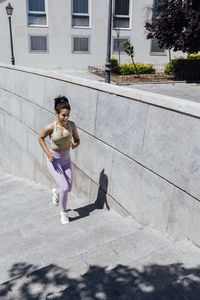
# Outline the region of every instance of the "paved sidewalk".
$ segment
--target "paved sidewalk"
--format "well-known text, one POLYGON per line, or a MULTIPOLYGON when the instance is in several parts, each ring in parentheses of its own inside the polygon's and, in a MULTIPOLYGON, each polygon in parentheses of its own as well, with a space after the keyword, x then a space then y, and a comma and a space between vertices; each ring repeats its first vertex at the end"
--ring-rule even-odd
POLYGON ((129 85, 126 86, 130 88, 135 88, 140 90, 147 91, 163 95, 179 98, 190 101, 200 103, 200 83, 193 83, 177 82, 169 83, 137 83, 129 85))
MULTIPOLYGON (((147 91, 163 95, 165 95, 190 101, 195 102, 199 102, 200 104, 200 83, 196 83, 176 82, 172 82, 168 81, 170 82, 160 82, 162 83, 154 82, 155 83, 149 82, 134 83, 124 84, 120 84, 121 86, 125 86, 129 88, 135 88, 140 90, 147 91)), ((103 82, 106 81, 101 77, 94 74, 93 74, 86 70, 54 70, 55 73, 62 74, 66 74, 74 76, 92 80, 103 82)), ((117 83, 112 83, 115 84, 117 83)))
POLYGON ((89 206, 72 196, 69 201, 70 215, 70 223, 61 226, 59 215, 59 207, 54 207, 51 201, 51 194, 50 190, 38 184, 6 174, 0 172, 0 264, 1 268, 0 277, 0 299, 13 300, 76 299, 137 300, 195 300, 200 299, 200 250, 187 240, 174 242, 153 228, 140 226, 132 217, 123 217, 113 210, 106 210, 95 209, 86 217, 80 218, 78 212, 88 210, 89 206))

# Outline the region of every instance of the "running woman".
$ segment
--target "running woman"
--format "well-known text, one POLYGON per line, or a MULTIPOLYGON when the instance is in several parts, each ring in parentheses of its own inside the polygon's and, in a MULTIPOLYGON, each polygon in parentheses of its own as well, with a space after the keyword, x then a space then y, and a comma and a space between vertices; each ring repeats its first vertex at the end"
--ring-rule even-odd
POLYGON ((59 201, 61 205, 61 223, 65 224, 69 222, 69 219, 67 215, 67 210, 68 192, 70 192, 72 187, 72 169, 70 155, 70 148, 75 149, 80 143, 79 137, 75 123, 69 120, 70 112, 71 109, 68 100, 65 96, 60 96, 54 99, 56 105, 54 106, 57 118, 57 121, 50 124, 46 125, 40 134, 38 140, 43 150, 47 156, 47 166, 51 174, 54 178, 60 189, 52 189, 53 197, 52 195, 52 200, 55 205, 58 205, 59 201), (50 151, 47 147, 45 140, 48 135, 51 141, 51 146, 50 151))

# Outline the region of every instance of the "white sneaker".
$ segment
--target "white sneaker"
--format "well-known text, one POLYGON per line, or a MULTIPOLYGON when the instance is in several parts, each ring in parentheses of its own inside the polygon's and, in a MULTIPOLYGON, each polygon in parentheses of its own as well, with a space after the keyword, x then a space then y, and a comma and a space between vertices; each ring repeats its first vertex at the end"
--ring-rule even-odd
POLYGON ((56 207, 59 203, 59 197, 57 193, 59 191, 55 188, 52 189, 52 195, 53 193, 52 198, 53 203, 56 207))
POLYGON ((61 215, 61 222, 62 224, 66 224, 69 223, 69 219, 67 215, 68 214, 61 211, 60 213, 61 215))

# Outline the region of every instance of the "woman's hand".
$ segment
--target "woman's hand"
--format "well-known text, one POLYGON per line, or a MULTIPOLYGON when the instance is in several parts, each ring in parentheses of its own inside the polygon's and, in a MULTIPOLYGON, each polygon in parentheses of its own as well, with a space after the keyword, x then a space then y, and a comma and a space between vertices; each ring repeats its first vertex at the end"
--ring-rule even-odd
POLYGON ((53 155, 49 150, 47 154, 47 155, 50 162, 54 161, 53 160, 53 155))
POLYGON ((77 147, 75 143, 72 143, 72 141, 70 141, 70 146, 73 150, 74 149, 77 147))
POLYGON ((80 142, 79 136, 77 130, 76 126, 72 121, 72 134, 74 143, 73 143, 71 138, 70 145, 73 150, 74 149, 79 146, 80 142))

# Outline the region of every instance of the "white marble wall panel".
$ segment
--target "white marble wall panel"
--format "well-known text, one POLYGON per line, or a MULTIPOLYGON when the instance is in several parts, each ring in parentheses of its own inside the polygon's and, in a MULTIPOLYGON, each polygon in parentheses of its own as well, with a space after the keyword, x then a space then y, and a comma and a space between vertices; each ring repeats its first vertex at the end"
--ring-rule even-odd
POLYGON ((79 131, 81 142, 80 146, 77 149, 77 156, 76 165, 82 170, 93 180, 97 183, 99 183, 100 177, 102 170, 104 170, 104 172, 107 176, 109 179, 111 174, 112 163, 113 149, 92 136, 89 135, 81 130, 79 130, 79 131))
MULTIPOLYGON (((42 165, 40 162, 40 167, 42 171, 44 177, 46 177, 45 181, 45 185, 46 185, 52 188, 53 187, 57 186, 57 184, 52 176, 49 172, 47 165, 47 161, 48 159, 46 153, 44 152, 39 144, 38 142, 38 144, 40 148, 38 148, 38 153, 41 153, 42 157, 42 165)), ((38 178, 37 181, 38 182, 40 182, 38 178)))
POLYGON ((87 176, 86 176, 84 172, 80 170, 77 166, 73 164, 73 169, 72 167, 73 174, 73 178, 72 193, 74 193, 78 199, 82 200, 85 204, 89 204, 90 196, 89 198, 91 187, 91 179, 87 176))
POLYGON ((35 105, 34 110, 35 108, 35 126, 34 130, 39 134, 47 124, 49 124, 55 121, 56 119, 56 118, 53 113, 50 112, 45 109, 38 107, 40 106, 35 105))
POLYGON ((38 162, 42 165, 43 156, 42 155, 43 150, 42 149, 38 141, 38 135, 33 132, 30 129, 28 132, 28 153, 38 162))
POLYGON ((70 151, 70 155, 72 162, 74 162, 75 163, 77 159, 77 152, 78 148, 72 149, 72 147, 70 151))
MULTIPOLYGON (((7 135, 5 135, 5 130, 1 128, 0 129, 0 136, 1 140, 0 145, 0 154, 1 152, 0 159, 0 167, 2 171, 6 171, 8 162, 9 160, 9 156, 7 150, 6 144, 8 140, 7 135)), ((8 170, 7 172, 12 172, 8 170)))
POLYGON ((34 168, 35 162, 33 158, 30 154, 29 152, 25 151, 23 151, 22 154, 23 170, 23 174, 21 174, 21 177, 23 177, 27 179, 33 180, 34 178, 34 168))
POLYGON ((171 236, 178 240, 185 239, 183 238, 188 238, 193 241, 200 246, 200 234, 199 236, 200 228, 200 202, 195 199, 191 197, 185 193, 177 189, 176 189, 173 195, 173 199, 172 206, 169 219, 169 223, 167 233, 171 236))
POLYGON ((41 184, 46 186, 50 186, 52 181, 52 176, 48 173, 48 169, 43 167, 40 163, 37 162, 39 161, 35 161, 34 164, 34 180, 39 183, 41 183, 41 184))
MULTIPOLYGON (((6 112, 5 115, 5 135, 7 135, 7 136, 12 138, 14 141, 14 137, 16 136, 16 119, 8 114, 6 112)), ((10 144, 6 145, 9 146, 9 145, 10 144)))
POLYGON ((3 88, 3 70, 1 67, 0 74, 0 89, 3 88))
POLYGON ((5 132, 4 130, 3 146, 3 150, 1 153, 1 158, 0 158, 3 165, 3 170, 6 172, 15 174, 16 168, 17 170, 18 163, 17 159, 19 159, 19 152, 17 148, 17 152, 16 159, 15 158, 14 151, 16 147, 15 141, 12 140, 8 134, 7 132, 5 136, 5 132))
POLYGON ((97 92, 98 91, 83 86, 79 86, 75 84, 71 84, 67 83, 66 95, 69 100, 69 102, 71 106, 71 118, 76 124, 78 126, 84 130, 91 134, 94 134, 95 122, 96 114, 97 92))
POLYGON ((170 205, 170 199, 172 195, 173 186, 157 176, 118 152, 114 150, 114 156, 112 169, 111 186, 111 196, 115 199, 127 210, 143 224, 151 224, 158 228, 165 233, 167 226, 170 205))
POLYGON ((15 71, 14 71, 11 69, 1 68, 1 76, 0 87, 4 89, 13 93, 15 93, 15 89, 16 75, 15 71))
POLYGON ((15 73, 16 78, 15 83, 15 94, 23 98, 27 99, 28 97, 28 96, 27 79, 29 78, 26 72, 21 72, 16 70, 14 71, 15 73))
POLYGON ((24 99, 22 99, 21 104, 21 119, 24 124, 29 127, 35 130, 36 126, 36 119, 36 105, 24 99))
POLYGON ((28 151, 28 133, 27 128, 23 125, 24 124, 16 120, 15 121, 15 133, 14 137, 12 134, 13 141, 14 139, 15 141, 19 148, 20 148, 24 151, 28 151))
MULTIPOLYGON (((42 150, 41 145, 40 147, 42 154, 42 167, 47 168, 47 157, 46 153, 42 150)), ((49 149, 48 143, 46 143, 46 144, 49 149)))
POLYGON ((99 93, 97 114, 96 127, 95 133, 97 137, 110 145, 115 148, 131 157, 131 158, 139 160, 141 153, 143 145, 143 138, 144 134, 145 122, 147 117, 148 109, 148 105, 114 95, 106 93, 99 93))
POLYGON ((15 96, 17 95, 10 94, 10 114, 17 118, 19 120, 21 120, 21 102, 20 97, 15 96))
POLYGON ((0 129, 4 130, 4 126, 5 120, 4 122, 5 116, 5 112, 4 114, 3 109, 2 111, 0 107, 0 129))
POLYGON ((14 174, 15 174, 20 177, 24 177, 24 165, 22 151, 23 147, 21 145, 17 144, 15 140, 11 139, 10 140, 10 145, 13 145, 11 150, 10 163, 8 163, 8 166, 12 164, 13 166, 13 170, 14 174))
POLYGON ((7 92, 2 89, 0 89, 0 108, 6 111, 6 112, 10 112, 10 102, 11 94, 7 92))
POLYGON ((5 113, 4 111, 0 109, 0 154, 1 152, 0 159, 0 166, 3 171, 4 169, 4 163, 6 163, 7 156, 4 155, 6 155, 5 142, 5 136, 6 138, 5 131, 5 113))
POLYGON ((44 103, 44 108, 52 112, 54 112, 54 99, 60 95, 62 96, 66 96, 66 82, 49 78, 46 78, 45 83, 44 103))
POLYGON ((42 107, 44 106, 45 86, 45 82, 46 78, 45 77, 27 73, 26 74, 27 77, 25 81, 27 85, 27 89, 28 91, 27 96, 28 100, 41 106, 42 107))
POLYGON ((200 132, 199 128, 200 122, 199 118, 193 118, 189 116, 155 107, 150 107, 148 121, 146 127, 143 152, 143 164, 158 174, 197 198, 200 198, 199 182, 200 174, 200 132))

